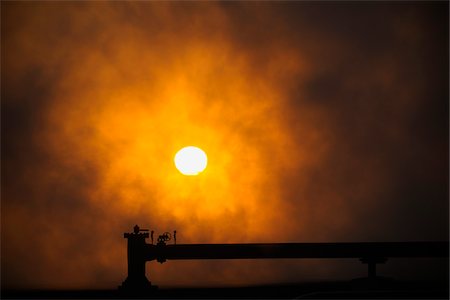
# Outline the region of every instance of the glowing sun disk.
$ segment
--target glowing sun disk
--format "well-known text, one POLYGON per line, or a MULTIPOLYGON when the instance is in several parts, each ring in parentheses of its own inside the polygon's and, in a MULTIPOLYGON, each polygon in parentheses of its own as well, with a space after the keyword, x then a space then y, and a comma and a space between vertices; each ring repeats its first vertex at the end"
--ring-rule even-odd
POLYGON ((183 148, 177 152, 174 158, 175 165, 178 170, 183 174, 192 176, 193 175, 197 175, 205 169, 207 165, 207 157, 205 152, 201 149, 197 147, 192 146, 188 146, 183 148))

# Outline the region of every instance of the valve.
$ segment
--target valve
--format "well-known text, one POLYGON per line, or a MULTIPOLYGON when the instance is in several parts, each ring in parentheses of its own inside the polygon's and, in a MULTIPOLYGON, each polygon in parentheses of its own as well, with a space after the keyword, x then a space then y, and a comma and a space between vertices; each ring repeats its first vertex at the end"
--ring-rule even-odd
POLYGON ((157 245, 165 245, 167 241, 169 241, 171 238, 171 234, 168 232, 166 232, 164 233, 158 237, 158 241, 157 245))

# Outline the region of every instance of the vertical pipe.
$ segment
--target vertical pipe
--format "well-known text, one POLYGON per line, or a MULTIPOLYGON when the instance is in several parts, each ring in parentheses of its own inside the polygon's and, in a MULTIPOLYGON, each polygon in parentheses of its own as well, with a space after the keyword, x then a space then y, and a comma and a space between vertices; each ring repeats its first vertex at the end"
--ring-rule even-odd
POLYGON ((372 279, 374 279, 376 276, 376 263, 374 261, 370 261, 368 264, 368 277, 372 279))
POLYGON ((145 271, 146 257, 145 259, 146 244, 144 239, 148 237, 148 233, 127 233, 123 235, 127 240, 127 251, 128 271, 128 275, 126 279, 123 283, 121 287, 123 289, 134 290, 132 289, 143 290, 148 289, 153 287, 146 277, 145 271))

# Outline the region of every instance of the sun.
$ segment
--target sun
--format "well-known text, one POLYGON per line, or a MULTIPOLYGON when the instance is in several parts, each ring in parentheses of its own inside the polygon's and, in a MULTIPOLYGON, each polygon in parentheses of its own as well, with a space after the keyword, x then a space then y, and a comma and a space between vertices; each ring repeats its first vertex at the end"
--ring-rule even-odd
POLYGON ((207 157, 205 152, 201 149, 197 147, 192 146, 188 146, 179 150, 176 154, 174 158, 175 165, 178 170, 184 175, 192 176, 197 175, 205 169, 207 165, 207 157))

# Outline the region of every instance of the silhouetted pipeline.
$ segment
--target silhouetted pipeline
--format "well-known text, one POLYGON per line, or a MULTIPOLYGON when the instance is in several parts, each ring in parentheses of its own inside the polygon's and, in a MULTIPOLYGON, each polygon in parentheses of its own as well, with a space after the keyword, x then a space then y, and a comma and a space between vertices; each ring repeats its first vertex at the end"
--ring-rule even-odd
POLYGON ((160 236, 156 245, 146 243, 145 241, 149 236, 149 232, 142 230, 136 225, 132 233, 124 233, 124 237, 128 240, 127 248, 128 276, 119 288, 124 291, 147 290, 156 289, 146 277, 145 267, 146 261, 156 260, 161 263, 167 260, 212 259, 263 259, 302 258, 306 259, 321 258, 357 258, 363 263, 368 265, 368 279, 377 280, 376 265, 385 263, 388 258, 402 257, 407 258, 434 257, 449 257, 449 241, 431 242, 376 242, 354 243, 285 243, 245 244, 177 244, 171 245, 165 244, 169 236, 165 234, 160 236))
POLYGON ((152 245, 146 244, 145 260, 157 260, 161 262, 168 260, 211 259, 260 259, 283 258, 359 258, 382 257, 388 258, 399 257, 449 257, 449 242, 366 242, 364 243, 298 243, 256 244, 202 244, 152 245))

